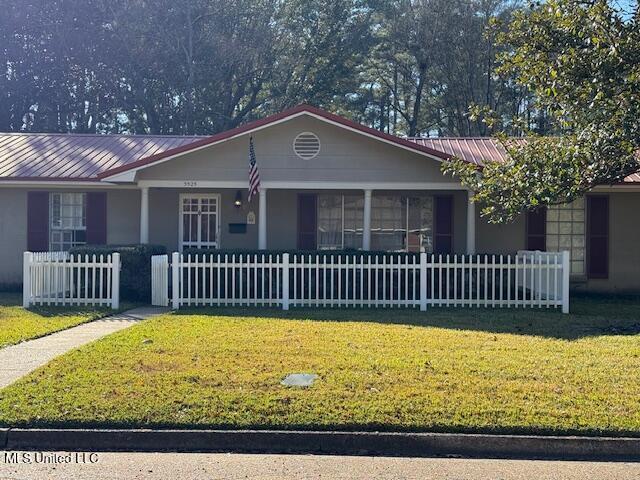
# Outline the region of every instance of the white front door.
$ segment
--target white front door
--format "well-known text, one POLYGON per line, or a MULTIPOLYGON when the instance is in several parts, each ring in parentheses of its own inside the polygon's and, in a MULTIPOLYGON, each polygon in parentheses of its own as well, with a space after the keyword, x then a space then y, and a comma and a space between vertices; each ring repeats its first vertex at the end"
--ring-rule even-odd
POLYGON ((180 205, 179 244, 181 252, 186 248, 219 248, 219 234, 220 216, 219 212, 220 202, 220 195, 216 194, 180 194, 180 205))

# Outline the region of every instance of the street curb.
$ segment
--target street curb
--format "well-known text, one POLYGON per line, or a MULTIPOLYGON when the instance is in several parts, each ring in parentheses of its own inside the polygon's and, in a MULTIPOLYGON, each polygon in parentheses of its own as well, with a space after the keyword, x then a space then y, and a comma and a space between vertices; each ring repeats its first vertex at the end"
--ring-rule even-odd
POLYGON ((310 431, 209 430, 157 430, 137 429, 123 430, 101 429, 9 429, 5 446, 6 450, 43 450, 60 451, 221 452, 277 453, 400 456, 404 457, 457 456, 491 458, 535 458, 554 459, 640 461, 640 438, 533 436, 435 433, 336 432, 310 431))
POLYGON ((0 428, 0 450, 5 449, 7 445, 8 441, 8 429, 4 428, 0 428))

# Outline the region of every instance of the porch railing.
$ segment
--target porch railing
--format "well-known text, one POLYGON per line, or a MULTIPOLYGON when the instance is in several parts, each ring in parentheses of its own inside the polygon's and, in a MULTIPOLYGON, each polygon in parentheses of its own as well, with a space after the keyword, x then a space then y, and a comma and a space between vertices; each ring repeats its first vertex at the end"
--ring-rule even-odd
POLYGON ((115 309, 119 308, 119 297, 120 257, 119 253, 98 256, 94 255, 71 255, 65 252, 45 252, 39 253, 25 252, 23 262, 23 306, 26 308, 33 305, 96 306, 109 306, 115 309))
POLYGON ((168 255, 154 257, 152 285, 154 305, 170 305, 175 309, 187 306, 278 306, 286 310, 290 307, 357 307, 418 308, 425 311, 430 306, 513 308, 525 307, 560 308, 567 314, 569 310, 569 253, 523 252, 513 255, 464 255, 392 254, 388 255, 292 254, 286 253, 198 255, 173 254, 170 263, 168 255))

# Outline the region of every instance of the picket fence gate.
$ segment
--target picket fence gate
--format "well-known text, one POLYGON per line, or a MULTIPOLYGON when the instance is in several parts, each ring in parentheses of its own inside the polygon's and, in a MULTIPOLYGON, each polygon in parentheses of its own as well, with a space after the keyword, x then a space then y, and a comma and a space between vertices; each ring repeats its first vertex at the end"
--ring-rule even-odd
POLYGON ((514 307, 561 308, 564 313, 569 312, 569 252, 540 252, 522 251, 515 255, 393 255, 295 254, 283 253, 199 255, 173 253, 170 262, 167 254, 152 257, 152 297, 154 305, 170 306, 174 309, 193 306, 277 306, 286 310, 290 307, 410 307, 425 310, 429 307, 514 307))
POLYGON ((119 309, 120 279, 120 254, 116 253, 104 255, 72 255, 66 252, 25 252, 23 262, 23 306, 27 308, 34 305, 88 306, 109 306, 114 309, 119 309))

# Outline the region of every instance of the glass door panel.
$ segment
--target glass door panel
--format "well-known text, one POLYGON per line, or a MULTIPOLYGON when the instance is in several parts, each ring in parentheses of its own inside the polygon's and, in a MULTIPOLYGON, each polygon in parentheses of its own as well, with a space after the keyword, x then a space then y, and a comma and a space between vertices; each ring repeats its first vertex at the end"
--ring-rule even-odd
POLYGON ((180 206, 180 213, 181 217, 180 226, 180 250, 187 248, 219 248, 219 226, 218 219, 219 195, 206 194, 190 195, 181 195, 180 206))

